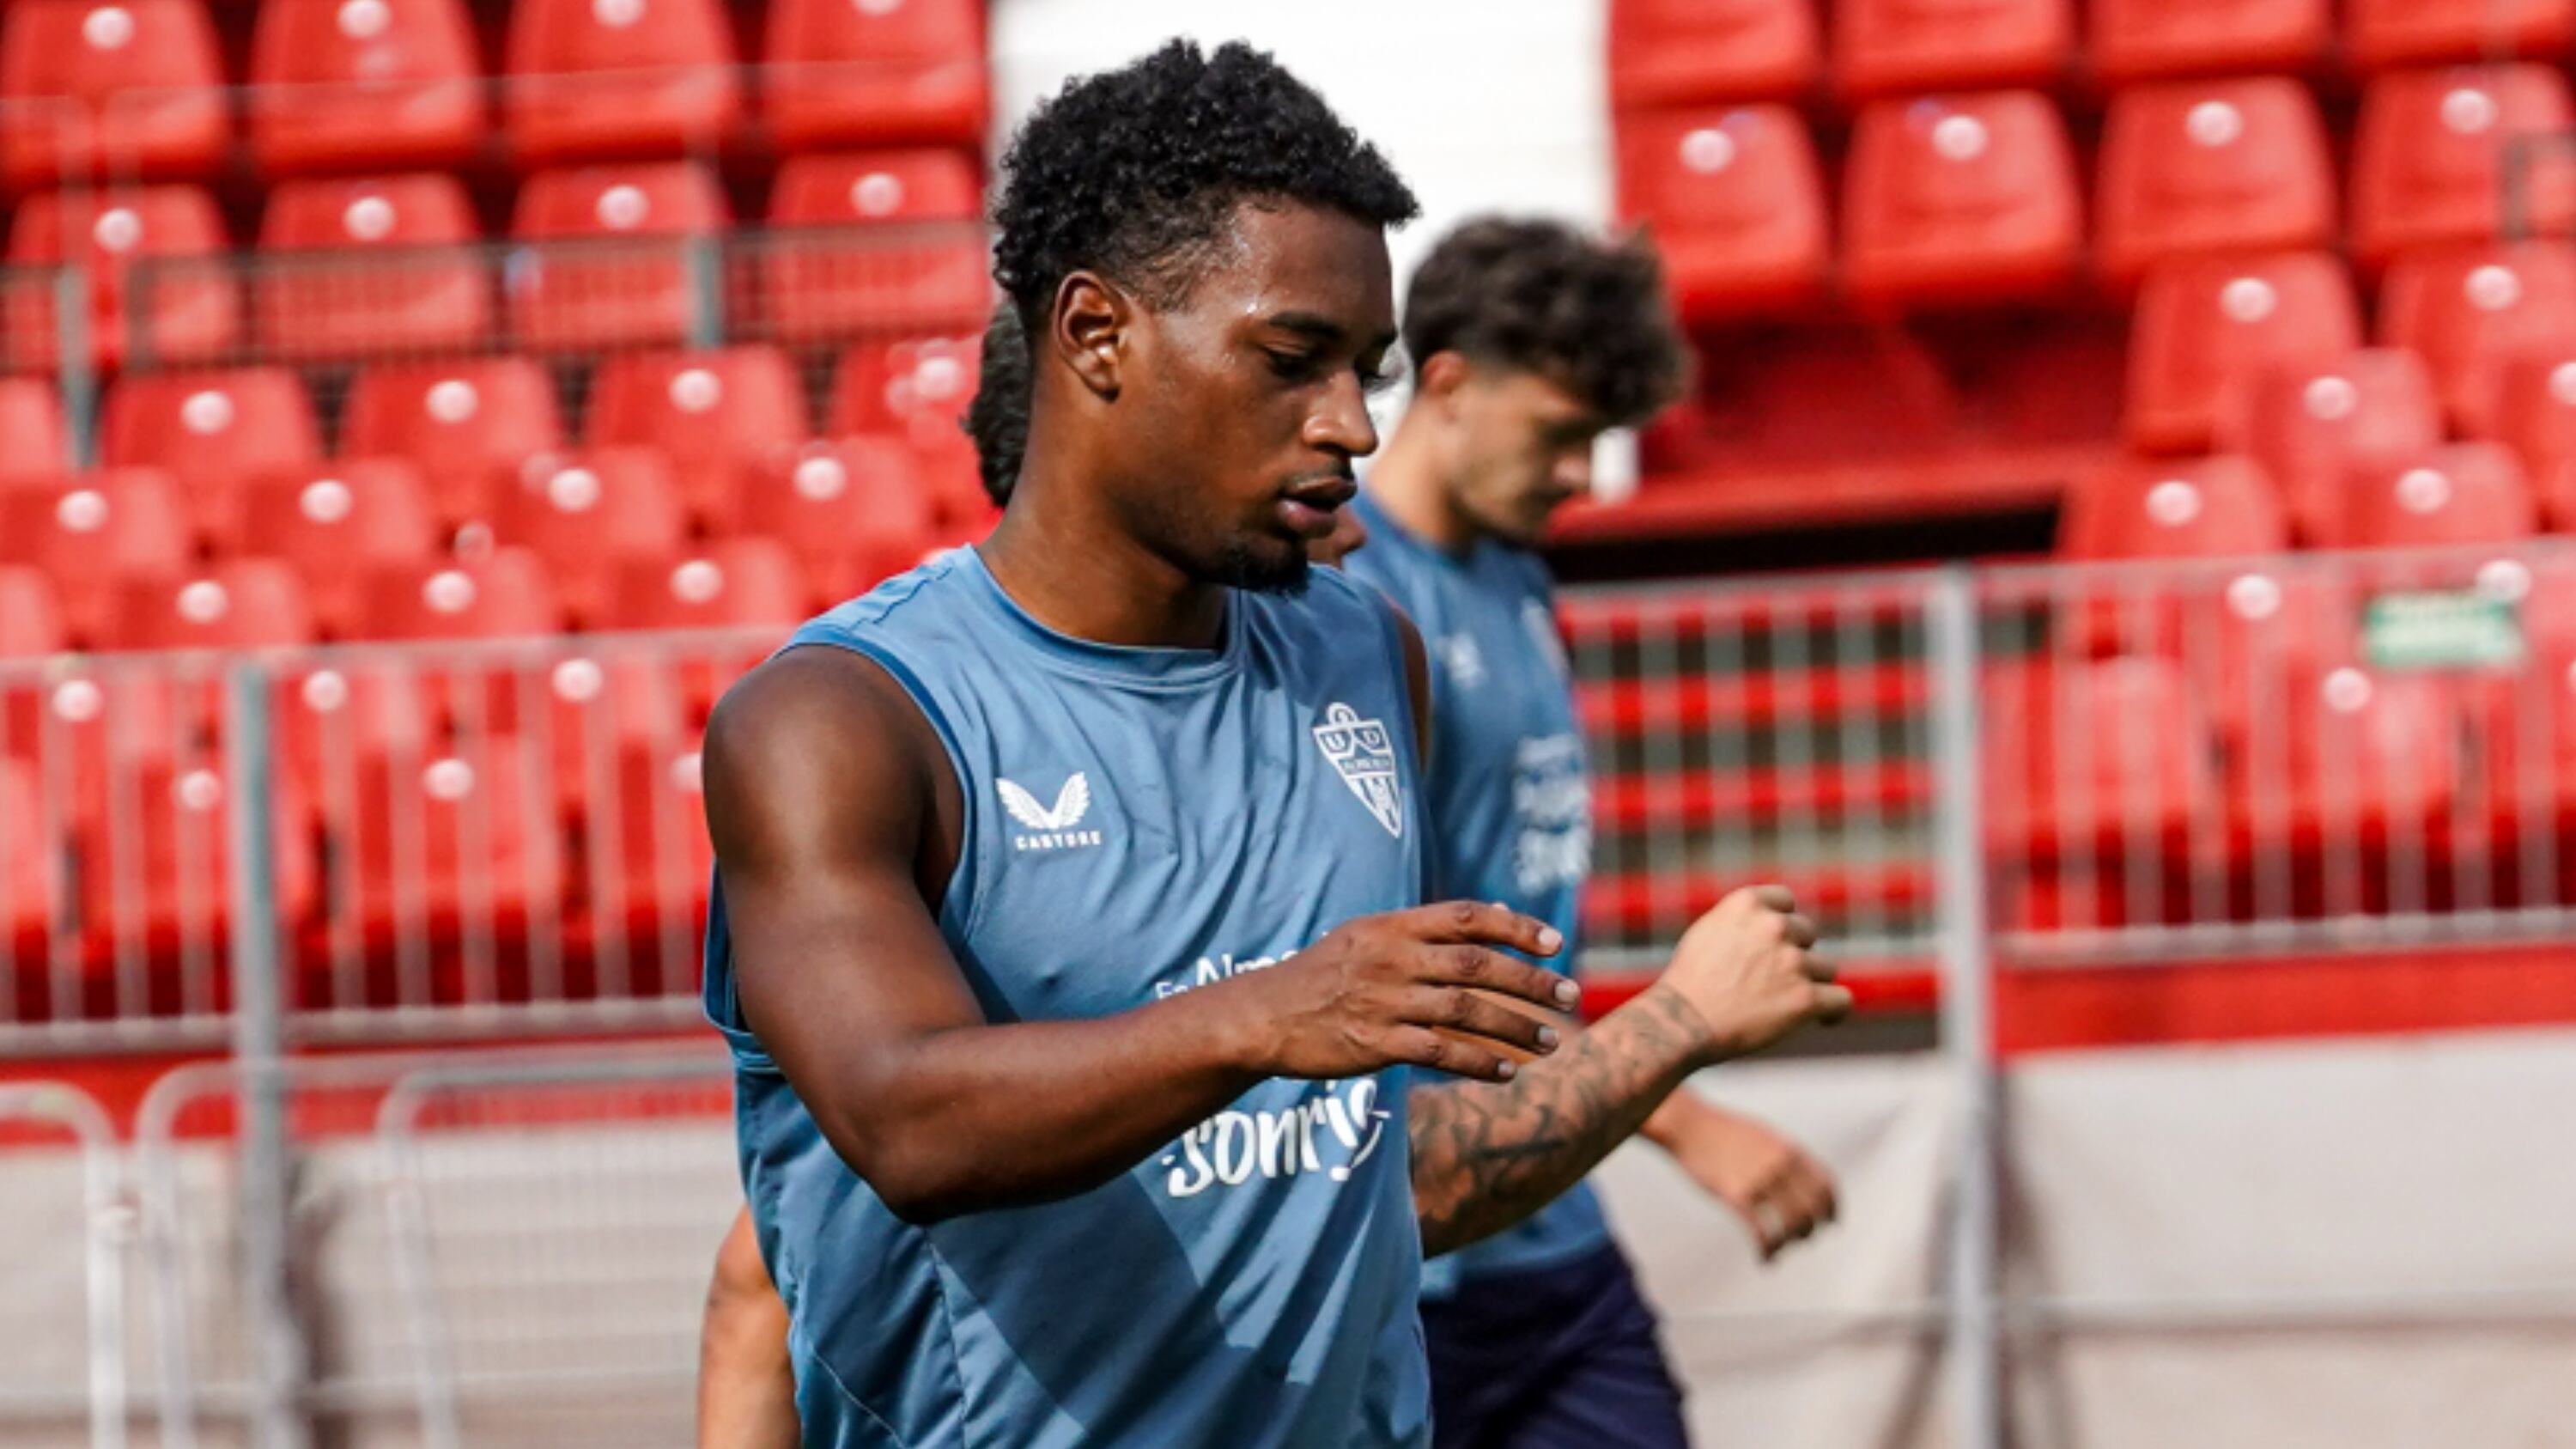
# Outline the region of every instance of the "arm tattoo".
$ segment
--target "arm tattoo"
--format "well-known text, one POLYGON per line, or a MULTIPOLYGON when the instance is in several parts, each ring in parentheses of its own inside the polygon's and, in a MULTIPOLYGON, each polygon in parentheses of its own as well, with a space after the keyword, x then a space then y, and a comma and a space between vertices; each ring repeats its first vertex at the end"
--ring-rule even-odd
POLYGON ((1707 1029, 1695 1010, 1675 992, 1655 987, 1570 1040, 1554 1055, 1527 1063, 1510 1083, 1452 1083, 1416 1087, 1408 1095, 1411 1171, 1425 1256, 1446 1252, 1500 1232, 1567 1191, 1640 1126, 1697 1064, 1707 1044, 1707 1029))

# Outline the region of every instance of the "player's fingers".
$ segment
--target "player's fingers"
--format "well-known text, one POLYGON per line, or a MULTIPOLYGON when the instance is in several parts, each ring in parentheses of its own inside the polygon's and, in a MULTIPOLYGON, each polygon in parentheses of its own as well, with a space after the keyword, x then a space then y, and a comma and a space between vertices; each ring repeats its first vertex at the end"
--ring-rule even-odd
POLYGON ((1794 893, 1785 885, 1768 884, 1747 887, 1744 893, 1765 909, 1784 914, 1794 913, 1796 906, 1794 893))
POLYGON ((1405 920, 1416 939, 1428 942, 1481 944, 1507 947, 1537 956, 1551 956, 1563 947, 1561 933, 1548 924, 1500 905, 1470 901, 1452 901, 1421 907, 1405 914, 1405 920))
POLYGON ((1783 926, 1783 937, 1792 944, 1802 948, 1812 948, 1820 938, 1817 924, 1811 917, 1792 911, 1785 916, 1783 926))
POLYGON ((1814 986, 1815 1002, 1811 1014, 1815 1020, 1828 1025, 1838 1023, 1848 1017, 1853 1007, 1853 994, 1847 986, 1827 983, 1814 986))
POLYGON ((1446 1036, 1424 1026, 1400 1026, 1387 1039, 1387 1052, 1392 1062, 1424 1067, 1478 1080, 1505 1081, 1517 1074, 1517 1064, 1498 1051, 1470 1044, 1466 1039, 1446 1036))
POLYGON ((1558 1012, 1572 1012, 1580 1005, 1580 988, 1568 977, 1496 951, 1465 943, 1426 947, 1420 952, 1411 973, 1416 980, 1443 985, 1476 987, 1515 997, 1558 1012))
POLYGON ((1821 984, 1833 983, 1838 980, 1839 968, 1831 959, 1809 953, 1800 960, 1800 969, 1810 981, 1821 984))
POLYGON ((1554 1050, 1561 1036, 1556 1026, 1463 988, 1424 985, 1409 989, 1399 1009, 1403 1021, 1498 1042, 1524 1053, 1543 1054, 1554 1050))

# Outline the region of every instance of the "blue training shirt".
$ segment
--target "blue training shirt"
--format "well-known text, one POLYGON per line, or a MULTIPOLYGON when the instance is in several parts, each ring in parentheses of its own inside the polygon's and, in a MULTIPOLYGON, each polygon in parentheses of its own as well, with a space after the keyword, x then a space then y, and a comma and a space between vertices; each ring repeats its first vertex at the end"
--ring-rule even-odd
MULTIPOLYGON (((1575 713, 1568 666, 1554 612, 1552 582, 1543 564, 1530 553, 1486 539, 1462 554, 1449 553, 1408 532, 1364 492, 1355 503, 1372 541, 1345 561, 1348 572, 1379 587, 1406 611, 1423 636, 1430 658, 1434 700, 1429 781, 1431 898, 1497 901, 1556 926, 1567 944, 1552 966, 1571 971, 1578 950, 1580 893, 1591 862, 1592 828, 1586 744, 1575 713)), ((1426 1270, 1426 1292, 1453 1292, 1456 1280, 1536 1270, 1561 1264, 1608 1243, 1607 1223, 1589 1185, 1580 1185, 1514 1228, 1434 1261, 1426 1270)))
MULTIPOLYGON (((905 1224, 839 1159, 746 1025, 737 1002, 720 877, 707 930, 706 1010, 735 1050, 740 1164, 762 1248, 788 1309, 798 1405, 807 1444, 925 1449, 1410 1449, 1428 1442, 1428 1387, 1418 1316, 1419 1236, 1409 1179, 1402 1071, 1336 1082, 1268 1081, 1106 1186, 1056 1203, 905 1224)), ((940 736, 964 797, 964 840, 937 922, 990 1022, 1101 1017, 1278 962, 1349 919, 1419 904, 1423 867, 1414 724, 1394 615, 1373 591, 1320 568, 1302 598, 1231 593, 1222 645, 1213 651, 1108 647, 1051 632, 1012 603, 972 548, 953 551, 807 623, 789 644, 849 649, 879 662, 911 695, 940 736)))

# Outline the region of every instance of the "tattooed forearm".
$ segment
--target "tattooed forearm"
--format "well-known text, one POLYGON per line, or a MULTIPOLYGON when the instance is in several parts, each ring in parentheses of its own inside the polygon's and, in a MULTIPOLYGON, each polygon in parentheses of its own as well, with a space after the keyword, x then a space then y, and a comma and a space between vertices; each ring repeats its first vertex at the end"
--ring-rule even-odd
POLYGON ((1416 1087, 1408 1098, 1413 1183, 1426 1256, 1446 1252, 1502 1231, 1565 1192, 1638 1128, 1709 1052, 1709 1031, 1697 1012, 1674 991, 1657 986, 1571 1039, 1554 1055, 1527 1063, 1509 1084, 1457 1083, 1416 1087))

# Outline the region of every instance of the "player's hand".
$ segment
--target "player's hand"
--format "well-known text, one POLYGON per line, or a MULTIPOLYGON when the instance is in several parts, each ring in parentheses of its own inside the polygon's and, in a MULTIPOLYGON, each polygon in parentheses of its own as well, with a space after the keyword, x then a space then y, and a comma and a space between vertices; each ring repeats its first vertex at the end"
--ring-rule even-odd
POLYGON ((1725 1203, 1747 1224, 1765 1261, 1834 1220, 1837 1210, 1834 1180, 1829 1170, 1795 1143, 1760 1121, 1706 1105, 1664 1141, 1676 1163, 1712 1196, 1725 1203))
POLYGON ((1477 1079, 1504 1080, 1515 1074, 1514 1057, 1551 1052, 1558 1042, 1557 1028, 1486 994, 1566 1013, 1579 999, 1570 979, 1494 949, 1498 945, 1537 956, 1552 956, 1563 944, 1556 931, 1541 922, 1495 905, 1453 901, 1349 922, 1279 965, 1226 982, 1245 1016, 1249 1060, 1265 1075, 1311 1079, 1359 1076, 1395 1064, 1425 1066, 1477 1079))
POLYGON ((1659 983, 1676 991, 1695 1009, 1709 1031, 1707 1061, 1718 1061, 1760 1050, 1810 1022, 1833 1022, 1847 1014, 1853 1002, 1848 988, 1835 983, 1835 968, 1810 952, 1817 938, 1815 922, 1797 913, 1791 892, 1780 886, 1758 886, 1735 891, 1693 923, 1683 935, 1659 983))

